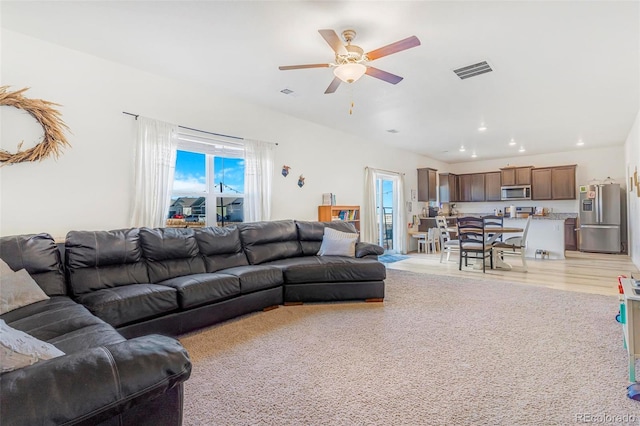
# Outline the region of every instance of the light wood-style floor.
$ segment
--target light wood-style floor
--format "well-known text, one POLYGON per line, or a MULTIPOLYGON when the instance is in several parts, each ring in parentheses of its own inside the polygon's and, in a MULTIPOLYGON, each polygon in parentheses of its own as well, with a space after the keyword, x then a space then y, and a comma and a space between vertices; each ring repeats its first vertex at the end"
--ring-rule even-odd
POLYGON ((458 271, 458 255, 452 252, 449 263, 445 259, 440 263, 440 254, 408 253, 411 258, 387 264, 387 268, 423 273, 465 277, 470 278, 507 281, 572 291, 609 295, 618 295, 617 276, 622 275, 640 277, 639 271, 627 255, 598 254, 567 251, 564 260, 534 259, 527 259, 528 272, 523 271, 520 257, 505 257, 506 261, 513 266, 512 270, 491 270, 487 268, 486 273, 464 266, 462 271, 458 271))

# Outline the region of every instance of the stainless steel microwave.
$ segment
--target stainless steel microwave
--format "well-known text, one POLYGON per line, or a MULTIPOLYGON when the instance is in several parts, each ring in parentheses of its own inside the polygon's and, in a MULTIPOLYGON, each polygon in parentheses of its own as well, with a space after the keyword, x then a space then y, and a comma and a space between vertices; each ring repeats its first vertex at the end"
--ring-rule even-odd
POLYGON ((501 200, 527 200, 531 199, 531 185, 524 185, 520 186, 501 186, 501 200))

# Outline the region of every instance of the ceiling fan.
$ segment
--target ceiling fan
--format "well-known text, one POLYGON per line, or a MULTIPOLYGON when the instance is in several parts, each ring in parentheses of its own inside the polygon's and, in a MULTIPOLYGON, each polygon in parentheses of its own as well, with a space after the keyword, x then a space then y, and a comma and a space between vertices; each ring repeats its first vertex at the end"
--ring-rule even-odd
POLYGON ((342 32, 342 36, 346 44, 345 46, 335 31, 331 29, 320 29, 319 33, 335 52, 335 63, 313 64, 284 66, 280 66, 279 70, 286 70, 316 68, 334 68, 334 78, 326 90, 325 94, 335 93, 341 82, 352 83, 359 79, 364 74, 377 78, 392 84, 399 82, 404 78, 370 66, 367 62, 420 45, 420 41, 415 35, 366 53, 361 47, 351 44, 357 33, 353 30, 349 29, 342 32))

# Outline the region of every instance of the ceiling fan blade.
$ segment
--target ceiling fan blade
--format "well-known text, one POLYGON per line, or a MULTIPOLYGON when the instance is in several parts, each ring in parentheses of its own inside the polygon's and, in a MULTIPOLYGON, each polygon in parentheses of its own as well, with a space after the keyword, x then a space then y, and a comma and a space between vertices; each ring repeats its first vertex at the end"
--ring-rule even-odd
POLYGON ((414 47, 418 46, 421 44, 419 40, 416 36, 412 36, 407 38, 372 51, 367 53, 366 55, 370 62, 371 61, 395 53, 414 47))
POLYGON ((279 69, 282 70, 304 69, 311 68, 325 68, 330 67, 330 64, 307 64, 305 65, 299 65, 283 66, 279 66, 279 69))
POLYGON ((365 73, 370 76, 377 78, 392 84, 396 84, 403 80, 403 77, 398 76, 382 70, 368 66, 365 73))
POLYGON ((320 34, 330 46, 334 51, 335 53, 343 55, 347 55, 348 53, 342 41, 335 31, 331 29, 323 29, 318 31, 320 34))
POLYGON ((330 94, 335 92, 340 84, 341 82, 341 80, 337 77, 335 77, 328 87, 324 93, 326 94, 330 94))

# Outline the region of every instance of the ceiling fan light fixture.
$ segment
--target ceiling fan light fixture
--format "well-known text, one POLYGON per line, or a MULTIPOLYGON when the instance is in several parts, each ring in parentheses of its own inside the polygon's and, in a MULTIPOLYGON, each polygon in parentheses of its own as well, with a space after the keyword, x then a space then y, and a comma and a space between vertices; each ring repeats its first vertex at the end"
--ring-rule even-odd
POLYGON ((357 63, 349 63, 347 64, 340 65, 334 69, 334 75, 344 82, 348 83, 352 83, 356 81, 365 74, 367 66, 357 63))

